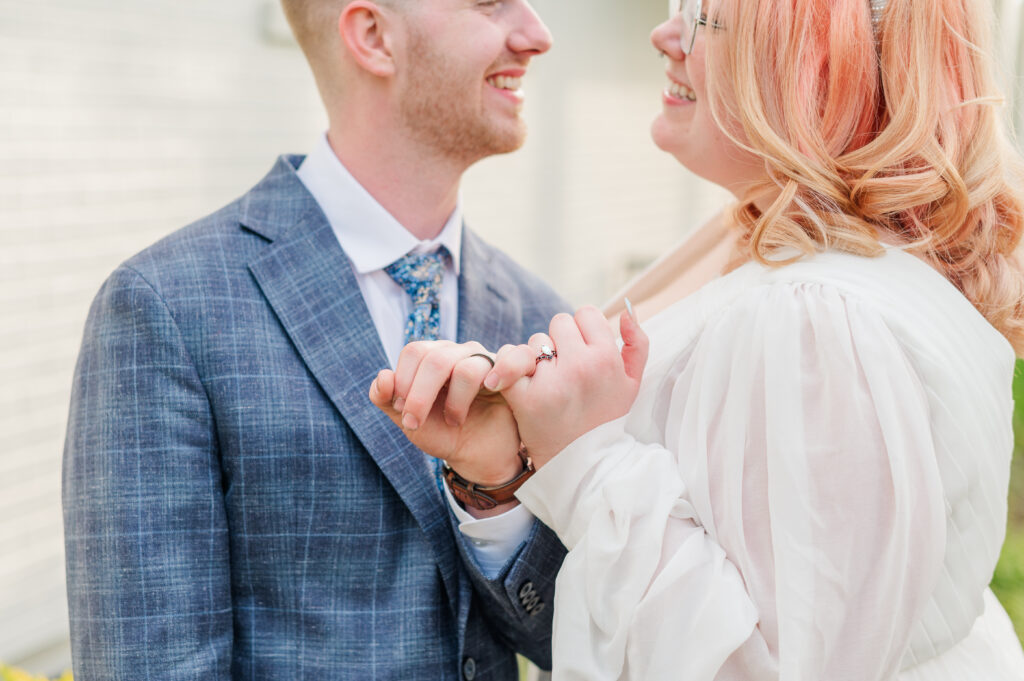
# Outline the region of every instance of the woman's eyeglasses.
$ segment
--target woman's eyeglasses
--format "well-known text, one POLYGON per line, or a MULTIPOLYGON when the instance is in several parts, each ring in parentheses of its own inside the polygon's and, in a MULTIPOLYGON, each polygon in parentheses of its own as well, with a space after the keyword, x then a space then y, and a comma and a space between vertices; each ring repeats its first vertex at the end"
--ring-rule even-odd
POLYGON ((671 19, 677 15, 681 15, 682 25, 680 36, 680 42, 683 53, 688 55, 692 52, 698 27, 702 25, 714 28, 722 28, 717 23, 708 21, 706 14, 702 13, 703 0, 669 0, 669 15, 671 19))

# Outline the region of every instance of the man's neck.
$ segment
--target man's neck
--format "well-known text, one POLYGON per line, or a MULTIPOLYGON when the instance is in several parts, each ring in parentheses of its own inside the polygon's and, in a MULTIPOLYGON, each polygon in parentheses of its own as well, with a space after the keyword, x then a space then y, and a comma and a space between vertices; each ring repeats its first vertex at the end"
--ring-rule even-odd
POLYGON ((407 147, 387 143, 378 137, 350 134, 333 127, 328 133, 328 141, 334 153, 352 175, 380 205, 386 209, 403 227, 420 240, 434 239, 442 230, 457 205, 459 182, 464 168, 440 159, 430 159, 421 154, 410 153, 407 147))

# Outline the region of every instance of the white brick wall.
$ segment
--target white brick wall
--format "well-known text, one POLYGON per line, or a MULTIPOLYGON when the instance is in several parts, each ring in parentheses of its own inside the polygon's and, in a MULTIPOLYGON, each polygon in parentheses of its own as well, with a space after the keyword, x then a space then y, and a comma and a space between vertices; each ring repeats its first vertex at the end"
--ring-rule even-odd
POLYGON ((250 0, 162 0, 142 3, 119 0, 0 0, 0 374, 0 646, 0 659, 16 660, 67 635, 59 493, 60 458, 71 373, 88 304, 104 277, 121 260, 157 238, 235 197, 269 168, 277 151, 304 149, 325 123, 301 54, 294 48, 267 44, 261 34, 263 3, 250 0))
MULTIPOLYGON (((61 450, 71 374, 89 301, 109 271, 132 252, 239 195, 268 170, 278 152, 305 152, 326 123, 300 51, 289 44, 274 0, 0 0, 0 660, 16 661, 66 637, 59 485, 61 450)), ((659 255, 722 200, 722 191, 694 179, 648 142, 648 123, 658 109, 663 69, 645 36, 664 12, 663 2, 535 0, 556 36, 556 49, 537 62, 527 82, 531 138, 523 152, 483 162, 469 172, 464 185, 467 218, 486 237, 541 274, 575 302, 600 302, 619 286, 632 268, 659 255)), ((999 0, 1017 10, 1021 0, 999 0)))

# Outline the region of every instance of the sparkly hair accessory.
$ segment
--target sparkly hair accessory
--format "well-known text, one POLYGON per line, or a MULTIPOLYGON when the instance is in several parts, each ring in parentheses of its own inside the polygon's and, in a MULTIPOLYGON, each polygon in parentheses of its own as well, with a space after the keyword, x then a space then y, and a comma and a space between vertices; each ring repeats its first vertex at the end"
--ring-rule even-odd
POLYGON ((879 29, 883 13, 888 1, 889 0, 869 0, 871 15, 871 22, 874 35, 877 43, 879 33, 879 29))

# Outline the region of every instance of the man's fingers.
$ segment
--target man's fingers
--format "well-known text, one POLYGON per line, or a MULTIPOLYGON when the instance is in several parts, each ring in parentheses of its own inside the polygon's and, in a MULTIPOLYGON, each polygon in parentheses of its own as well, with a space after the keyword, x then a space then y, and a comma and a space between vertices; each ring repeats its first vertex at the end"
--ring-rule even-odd
POLYGON ((401 409, 403 413, 402 424, 405 429, 415 430, 426 421, 438 396, 450 378, 457 359, 455 354, 438 349, 426 354, 419 363, 414 379, 408 389, 401 409))
MULTIPOLYGON (((485 352, 483 346, 475 342, 466 343, 460 345, 448 342, 440 342, 430 347, 418 364, 417 369, 400 408, 403 413, 402 423, 404 428, 414 430, 427 421, 434 405, 442 391, 451 379, 453 371, 459 361, 474 353, 485 352)), ((401 398, 400 386, 395 391, 401 398)), ((476 361, 486 364, 482 358, 476 361)))
POLYGON ((399 426, 401 422, 401 413, 395 409, 392 403, 394 391, 394 372, 390 370, 382 370, 371 384, 369 392, 369 397, 372 403, 387 415, 399 426))
POLYGON ((430 341, 420 341, 407 344, 401 351, 395 370, 395 381, 394 394, 392 398, 395 404, 395 408, 400 412, 404 410, 405 401, 423 359, 428 354, 435 343, 430 341))
POLYGON ((379 407, 390 406, 394 388, 394 372, 389 369, 384 369, 379 372, 377 376, 371 384, 369 394, 372 403, 379 407))
POLYGON ((445 422, 450 426, 460 426, 465 421, 471 406, 481 390, 485 376, 489 373, 492 367, 490 362, 483 357, 471 356, 459 361, 455 366, 451 374, 444 409, 445 422))

